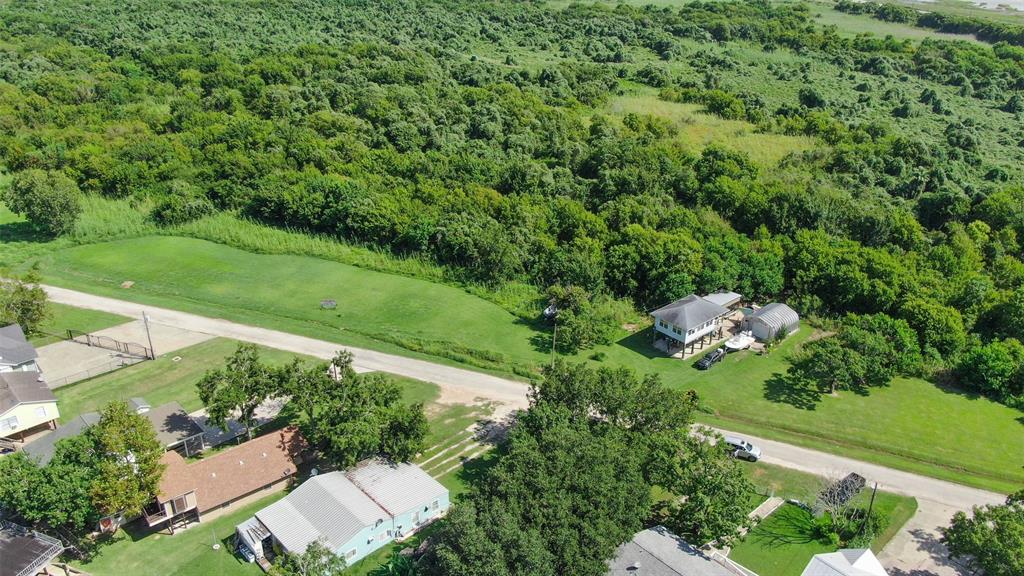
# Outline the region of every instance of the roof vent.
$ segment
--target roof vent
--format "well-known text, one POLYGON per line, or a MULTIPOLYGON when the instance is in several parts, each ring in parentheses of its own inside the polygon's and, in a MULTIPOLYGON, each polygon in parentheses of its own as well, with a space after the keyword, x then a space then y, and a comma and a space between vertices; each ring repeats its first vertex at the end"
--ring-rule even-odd
POLYGON ((242 465, 244 465, 244 461, 243 460, 239 460, 240 467, 242 465))
POLYGON ((212 478, 216 478, 216 474, 215 472, 211 472, 211 476, 212 478))
POLYGON ((641 563, 638 561, 630 565, 627 569, 627 571, 631 572, 635 572, 639 570, 641 567, 641 563))
POLYGON ((267 453, 265 452, 262 453, 263 458, 266 458, 267 457, 267 453))

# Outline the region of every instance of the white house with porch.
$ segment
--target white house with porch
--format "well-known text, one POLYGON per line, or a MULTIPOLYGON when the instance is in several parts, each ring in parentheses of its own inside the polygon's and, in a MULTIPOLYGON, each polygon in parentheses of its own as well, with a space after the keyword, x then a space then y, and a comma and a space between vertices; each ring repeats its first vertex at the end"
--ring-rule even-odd
POLYGON ((705 298, 692 294, 651 312, 654 322, 654 339, 668 339, 668 349, 684 347, 708 343, 721 336, 722 320, 731 313, 729 309, 705 298))

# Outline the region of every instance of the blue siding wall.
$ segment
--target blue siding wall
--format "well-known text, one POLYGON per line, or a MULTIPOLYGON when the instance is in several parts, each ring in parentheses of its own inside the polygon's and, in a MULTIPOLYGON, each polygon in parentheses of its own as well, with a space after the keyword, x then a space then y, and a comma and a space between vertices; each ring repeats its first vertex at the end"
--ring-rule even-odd
POLYGON ((395 540, 397 535, 408 536, 430 521, 445 514, 450 506, 450 500, 447 493, 437 499, 437 507, 433 507, 433 502, 426 502, 422 505, 398 515, 391 519, 386 520, 376 527, 367 527, 340 548, 334 553, 346 558, 347 564, 350 566, 377 550, 395 540), (353 550, 357 551, 350 557, 346 555, 353 550), (414 520, 418 512, 418 522, 414 520))

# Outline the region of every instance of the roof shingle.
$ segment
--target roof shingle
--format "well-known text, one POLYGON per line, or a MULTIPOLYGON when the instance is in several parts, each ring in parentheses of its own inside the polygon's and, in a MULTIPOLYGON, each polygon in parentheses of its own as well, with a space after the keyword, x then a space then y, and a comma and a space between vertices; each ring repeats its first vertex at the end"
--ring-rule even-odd
POLYGON ((161 480, 159 500, 163 502, 195 490, 200 513, 232 501, 278 481, 294 475, 301 460, 301 453, 306 447, 305 441, 294 426, 270 433, 190 464, 178 453, 171 451, 166 452, 161 460, 167 467, 161 480))

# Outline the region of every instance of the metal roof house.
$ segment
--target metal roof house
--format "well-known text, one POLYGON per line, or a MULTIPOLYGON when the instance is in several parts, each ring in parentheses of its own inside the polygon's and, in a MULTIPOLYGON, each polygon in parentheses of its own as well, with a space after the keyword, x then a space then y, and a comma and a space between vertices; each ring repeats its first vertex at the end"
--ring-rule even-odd
POLYGON ((302 553, 313 541, 320 541, 336 554, 344 557, 349 566, 395 539, 404 538, 445 513, 450 505, 448 490, 417 466, 406 463, 393 463, 377 459, 365 461, 345 472, 337 471, 315 476, 306 481, 284 498, 257 512, 255 516, 235 527, 238 537, 262 564, 268 551, 302 553))
POLYGON ((0 371, 0 437, 15 437, 22 438, 29 433, 47 428, 54 428, 59 415, 56 398, 43 379, 40 373, 35 371, 0 371))
POLYGON ((0 576, 26 576, 39 574, 58 556, 63 552, 64 546, 60 541, 46 535, 7 521, 0 520, 0 576))
POLYGON ((750 331, 755 338, 764 341, 775 339, 780 334, 787 335, 797 330, 800 325, 799 315, 791 308, 785 304, 776 302, 765 305, 744 318, 743 323, 743 329, 750 331))
POLYGON ((607 576, 757 576, 755 573, 720 555, 708 556, 662 526, 656 526, 637 533, 632 540, 621 545, 609 565, 607 576))
POLYGON ((834 552, 814 555, 800 576, 888 576, 887 572, 874 555, 870 549, 844 549, 834 552))
POLYGON ((693 294, 657 309, 650 313, 654 320, 655 338, 660 335, 678 343, 683 346, 688 345, 720 330, 722 319, 730 313, 729 309, 697 295, 693 294))
POLYGON ((21 327, 17 324, 0 327, 0 372, 13 371, 39 371, 36 361, 38 354, 35 348, 27 339, 21 327))

